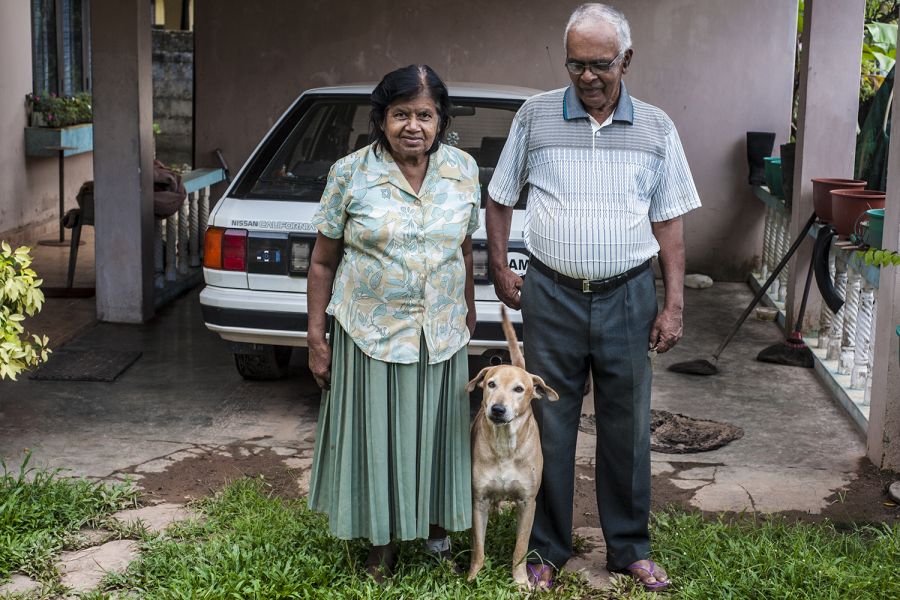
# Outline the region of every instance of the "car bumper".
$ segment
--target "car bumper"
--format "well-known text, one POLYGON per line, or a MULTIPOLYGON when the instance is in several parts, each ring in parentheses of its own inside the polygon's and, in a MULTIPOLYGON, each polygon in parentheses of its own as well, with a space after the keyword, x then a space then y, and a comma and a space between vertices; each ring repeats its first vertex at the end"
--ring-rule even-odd
MULTIPOLYGON (((229 341, 236 342, 293 346, 306 346, 307 330, 307 294, 274 292, 205 286, 200 295, 201 310, 207 328, 229 341)), ((468 345, 468 353, 473 355, 492 354, 508 348, 502 328, 499 302, 476 301, 476 312, 478 316, 474 335, 468 345)), ((521 314, 517 311, 507 310, 518 338, 522 339, 521 314)))

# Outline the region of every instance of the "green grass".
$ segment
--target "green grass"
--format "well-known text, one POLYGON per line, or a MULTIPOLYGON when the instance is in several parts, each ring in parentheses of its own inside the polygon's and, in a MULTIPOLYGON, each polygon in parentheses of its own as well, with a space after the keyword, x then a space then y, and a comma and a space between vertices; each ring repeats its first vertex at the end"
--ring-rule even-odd
MULTIPOLYGON (((345 543, 328 536, 325 518, 307 509, 304 501, 286 501, 268 497, 261 482, 245 480, 234 483, 216 497, 197 504, 206 520, 182 525, 146 543, 143 556, 124 575, 107 578, 106 589, 152 598, 513 598, 521 596, 511 582, 508 563, 514 538, 514 513, 492 517, 487 540, 488 563, 472 585, 423 553, 419 542, 401 544, 400 568, 391 583, 382 589, 359 574, 366 551, 364 542, 345 543)), ((842 533, 829 524, 790 524, 776 519, 760 518, 730 523, 705 521, 698 515, 672 510, 656 515, 653 524, 655 556, 672 574, 678 585, 667 597, 676 598, 824 599, 900 597, 900 582, 895 573, 900 560, 900 527, 865 527, 842 533)), ((594 592, 571 574, 562 576, 552 592, 541 597, 572 599, 613 597, 654 598, 623 578, 607 593, 594 592)), ((460 534, 453 538, 460 565, 468 564, 468 535, 460 534)))
POLYGON ((730 523, 721 519, 715 522, 704 521, 699 515, 670 511, 655 516, 653 534, 657 561, 664 565, 678 583, 676 598, 697 599, 719 598, 752 599, 869 599, 900 598, 900 525, 863 526, 840 532, 830 523, 815 524, 789 523, 782 519, 747 517, 730 523))
MULTIPOLYGON (((305 500, 285 500, 270 496, 263 480, 241 480, 195 505, 203 519, 173 525, 162 536, 134 530, 130 535, 141 539, 142 555, 123 574, 107 576, 99 590, 83 597, 87 600, 117 597, 167 599, 190 598, 309 598, 502 599, 522 597, 511 581, 509 564, 514 540, 515 515, 511 511, 492 516, 488 531, 486 566, 472 585, 423 552, 421 542, 401 543, 399 568, 393 580, 382 588, 360 574, 367 547, 364 542, 343 542, 330 537, 325 518, 307 509, 305 500)), ((831 524, 799 524, 766 517, 711 521, 673 508, 653 516, 654 558, 670 572, 676 585, 665 597, 676 599, 867 599, 900 598, 900 525, 868 526, 839 531, 831 524)), ((48 582, 43 595, 60 592, 52 561, 77 527, 103 525, 108 514, 135 499, 128 488, 59 478, 54 473, 24 469, 17 474, 4 473, 0 495, 0 577, 21 569, 48 582)), ((551 592, 538 597, 552 599, 626 598, 632 600, 658 598, 640 590, 628 579, 615 579, 612 590, 594 591, 572 574, 562 574, 551 592)), ((468 532, 453 535, 458 565, 468 566, 468 532)))
POLYGON ((54 559, 60 550, 71 547, 76 537, 72 534, 81 528, 99 527, 109 515, 136 502, 137 493, 130 484, 102 484, 80 479, 60 478, 59 472, 27 467, 31 455, 26 455, 22 465, 17 471, 9 471, 5 462, 1 461, 2 473, 0 477, 0 582, 7 580, 12 572, 22 572, 38 580, 45 581, 56 579, 54 559))
MULTIPOLYGON (((507 513, 493 519, 486 544, 488 560, 477 581, 471 585, 423 552, 421 542, 401 543, 399 568, 390 584, 380 587, 360 573, 367 549, 364 542, 344 542, 329 536, 326 518, 307 509, 305 500, 287 501, 267 496, 262 483, 257 480, 241 480, 232 484, 215 498, 200 501, 195 507, 205 516, 202 521, 182 524, 144 544, 142 557, 131 565, 125 574, 109 576, 105 582, 107 591, 121 591, 137 597, 166 599, 187 598, 311 598, 500 599, 521 597, 511 580, 509 563, 514 539, 514 515, 507 513)), ((561 579, 552 598, 586 598, 590 590, 571 574, 561 579)), ((464 549, 459 558, 460 565, 468 565, 468 533, 454 535, 454 547, 464 549)))

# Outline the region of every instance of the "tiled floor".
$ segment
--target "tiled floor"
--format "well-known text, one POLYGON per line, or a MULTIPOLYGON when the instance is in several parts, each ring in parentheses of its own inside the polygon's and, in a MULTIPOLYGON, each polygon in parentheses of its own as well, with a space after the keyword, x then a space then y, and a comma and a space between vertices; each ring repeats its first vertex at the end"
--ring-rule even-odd
MULTIPOLYGON (((51 288, 61 288, 65 287, 69 258, 69 245, 63 247, 43 245, 36 242, 31 244, 33 261, 32 267, 43 280, 43 286, 47 291, 47 297, 42 312, 26 320, 27 331, 49 336, 51 348, 57 348, 91 325, 96 321, 95 299, 63 297, 52 293, 51 288)), ((85 227, 82 231, 83 244, 79 247, 73 288, 92 288, 95 283, 94 252, 94 227, 85 227)), ((66 239, 70 240, 71 230, 66 230, 66 239)))

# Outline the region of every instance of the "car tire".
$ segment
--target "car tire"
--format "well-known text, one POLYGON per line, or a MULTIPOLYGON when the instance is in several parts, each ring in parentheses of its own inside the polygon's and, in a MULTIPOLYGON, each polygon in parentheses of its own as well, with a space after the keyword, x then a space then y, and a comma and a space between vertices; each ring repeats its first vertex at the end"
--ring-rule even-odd
POLYGON ((264 345, 261 352, 247 353, 234 353, 235 366, 240 374, 244 379, 257 381, 266 380, 274 380, 286 377, 293 347, 287 346, 264 345))

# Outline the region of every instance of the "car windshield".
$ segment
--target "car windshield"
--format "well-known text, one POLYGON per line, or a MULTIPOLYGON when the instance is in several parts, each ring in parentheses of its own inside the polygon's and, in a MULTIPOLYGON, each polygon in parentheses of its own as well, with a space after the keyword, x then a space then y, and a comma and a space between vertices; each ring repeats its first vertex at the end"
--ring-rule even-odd
MULTIPOLYGON (((281 199, 298 201, 319 202, 330 167, 338 159, 370 143, 369 113, 370 105, 367 97, 347 98, 330 97, 312 100, 301 113, 285 120, 283 127, 289 128, 287 135, 273 135, 268 144, 281 144, 275 152, 270 148, 261 148, 260 157, 272 156, 262 169, 249 169, 248 176, 256 178, 243 197, 262 199, 281 199)), ((487 198, 487 188, 507 137, 511 122, 520 103, 496 103, 461 100, 453 104, 451 124, 447 131, 446 142, 465 151, 474 157, 479 167, 479 176, 482 187, 482 206, 487 198)), ((524 195, 517 208, 524 207, 524 195)))

